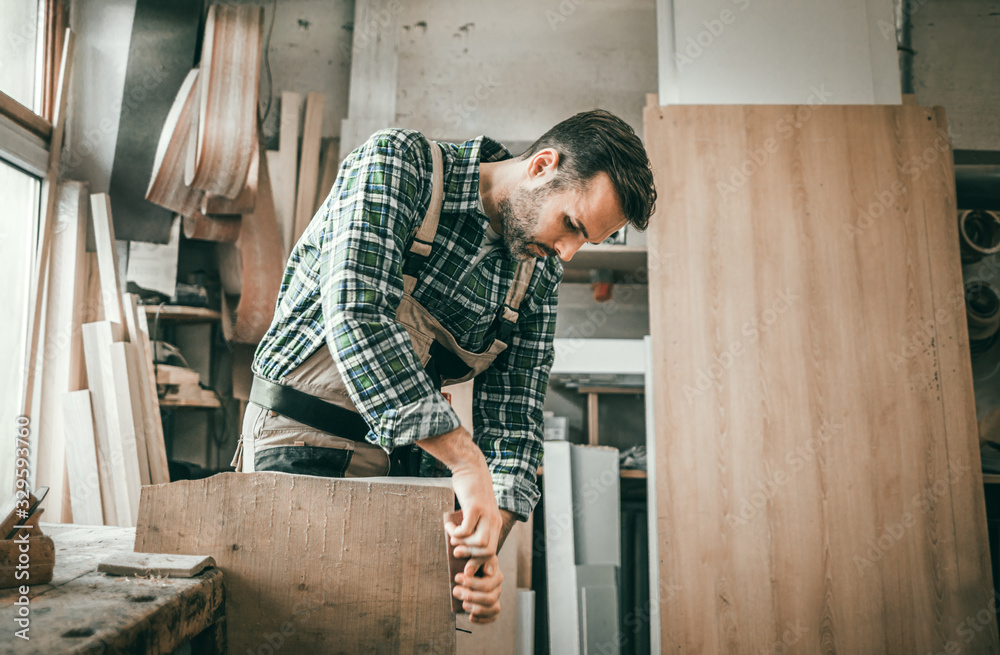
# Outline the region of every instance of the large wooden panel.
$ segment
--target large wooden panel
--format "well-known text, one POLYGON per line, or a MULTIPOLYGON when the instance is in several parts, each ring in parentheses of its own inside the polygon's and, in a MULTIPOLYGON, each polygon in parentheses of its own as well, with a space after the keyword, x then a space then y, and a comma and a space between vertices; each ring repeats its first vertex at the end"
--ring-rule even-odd
POLYGON ((225 473, 204 479, 143 487, 136 535, 135 552, 211 555, 223 572, 227 588, 226 617, 230 653, 255 652, 275 636, 283 640, 284 653, 455 653, 455 623, 451 608, 445 540, 441 516, 455 507, 449 480, 408 478, 337 479, 269 472, 252 473, 225 473))
POLYGON ((683 653, 994 653, 998 651, 956 226, 953 172, 943 110, 909 106, 675 106, 646 109, 646 133, 660 198, 649 232, 650 293, 653 352, 658 567, 662 651, 683 653))

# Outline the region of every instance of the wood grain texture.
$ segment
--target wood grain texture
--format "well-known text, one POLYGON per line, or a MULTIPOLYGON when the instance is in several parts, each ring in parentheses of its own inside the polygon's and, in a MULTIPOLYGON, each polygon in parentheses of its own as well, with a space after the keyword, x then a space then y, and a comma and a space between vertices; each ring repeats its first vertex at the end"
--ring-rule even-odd
POLYGON ((293 235, 295 223, 295 212, 298 171, 299 136, 302 106, 302 96, 297 93, 285 91, 281 94, 279 137, 279 149, 272 158, 269 154, 269 163, 277 217, 281 231, 283 243, 283 255, 287 258, 294 244, 293 235))
POLYGON ((998 652, 955 213, 954 178, 943 110, 911 106, 676 106, 646 109, 646 136, 660 197, 649 235, 650 294, 653 347, 655 458, 656 547, 658 551, 661 645, 663 652, 712 653, 780 652, 839 653, 998 652))
POLYGON ((64 394, 62 403, 65 425, 73 426, 66 436, 66 452, 73 521, 78 524, 89 525, 104 525, 99 482, 96 437, 90 390, 84 389, 64 394))
POLYGON ((239 237, 242 224, 242 219, 238 216, 206 216, 199 213, 191 216, 184 216, 182 222, 184 235, 188 239, 204 240, 220 242, 235 242, 239 237))
POLYGON ((51 487, 45 503, 50 515, 65 520, 72 520, 69 504, 63 504, 67 459, 66 442, 69 437, 64 415, 61 406, 65 392, 85 388, 83 368, 81 321, 85 277, 82 273, 86 262, 85 251, 88 210, 87 184, 76 182, 65 182, 58 189, 58 205, 51 246, 52 250, 46 283, 40 402, 41 411, 35 427, 37 442, 36 451, 35 485, 51 487))
POLYGON ((115 240, 115 234, 111 216, 110 197, 106 194, 92 194, 91 199, 91 210, 93 221, 102 297, 104 304, 106 320, 123 325, 124 315, 122 305, 115 240))
POLYGON ((240 236, 236 243, 239 253, 241 294, 236 310, 236 319, 232 329, 232 341, 256 345, 265 334, 271 322, 281 281, 284 261, 281 245, 281 237, 275 213, 274 201, 265 152, 262 148, 257 152, 260 168, 260 180, 258 197, 255 210, 241 219, 240 236))
POLYGON ((227 591, 227 618, 230 652, 255 651, 270 633, 284 634, 287 652, 334 653, 372 653, 455 652, 455 621, 450 609, 446 555, 442 531, 442 515, 453 508, 454 493, 439 480, 400 478, 338 479, 261 472, 220 474, 203 480, 178 482, 144 488, 134 551, 211 555, 225 576, 227 591))
MULTIPOLYGON (((135 531, 131 528, 60 525, 43 523, 42 527, 56 545, 56 560, 52 580, 32 587, 29 642, 12 637, 0 642, 0 654, 50 655, 54 653, 143 653, 149 655, 165 655, 173 652, 211 625, 225 618, 225 595, 222 572, 210 568, 194 578, 172 578, 168 580, 132 576, 128 578, 109 576, 96 571, 100 559, 131 552, 135 531)), ((0 591, 0 618, 12 625, 16 612, 17 590, 0 591)), ((192 653, 225 653, 225 648, 201 650, 192 642, 192 653)))
POLYGON ((35 260, 29 296, 29 319, 24 361, 25 373, 19 396, 20 416, 33 417, 35 382, 43 309, 43 286, 49 264, 52 236, 56 221, 58 186, 63 136, 65 129, 68 89, 75 40, 72 31, 67 28, 64 38, 63 55, 61 59, 55 117, 50 142, 49 159, 42 194, 44 200, 37 253, 35 260))
POLYGON ((305 114, 299 170, 295 216, 295 225, 293 233, 293 243, 297 242, 314 215, 319 171, 319 164, 322 130, 322 122, 325 99, 323 94, 311 92, 307 95, 305 106, 305 114))
POLYGON ((205 194, 202 190, 188 185, 185 181, 185 170, 189 144, 197 129, 199 69, 191 69, 179 90, 165 121, 155 155, 151 177, 145 198, 153 203, 187 217, 200 215, 202 200, 205 194))
POLYGON ((126 294, 126 306, 129 332, 137 348, 138 376, 136 383, 140 397, 145 428, 147 457, 151 484, 169 483, 169 473, 163 429, 158 400, 156 373, 146 313, 134 294, 126 294))
POLYGON ((145 456, 144 434, 135 414, 134 385, 138 382, 133 376, 133 367, 129 366, 131 343, 127 342, 110 343, 110 380, 112 393, 105 396, 110 421, 113 425, 110 435, 113 454, 121 454, 121 465, 117 467, 116 490, 124 490, 124 494, 118 493, 118 521, 121 526, 134 526, 138 512, 139 494, 143 476, 140 470, 140 458, 145 456), (123 486, 117 483, 124 479, 123 486))
POLYGON ((208 10, 198 84, 198 120, 194 151, 188 155, 185 180, 190 185, 234 200, 243 188, 253 159, 258 154, 254 144, 257 125, 257 108, 263 20, 263 8, 258 6, 212 5, 208 10))
POLYGON ((114 389, 110 351, 110 344, 122 340, 122 329, 119 324, 103 321, 83 325, 83 338, 89 389, 91 393, 93 415, 97 438, 97 455, 100 490, 105 524, 118 526, 120 517, 122 521, 127 520, 127 512, 119 517, 119 506, 127 507, 124 472, 121 468, 123 461, 119 446, 120 442, 113 434, 117 429, 117 400, 114 389))

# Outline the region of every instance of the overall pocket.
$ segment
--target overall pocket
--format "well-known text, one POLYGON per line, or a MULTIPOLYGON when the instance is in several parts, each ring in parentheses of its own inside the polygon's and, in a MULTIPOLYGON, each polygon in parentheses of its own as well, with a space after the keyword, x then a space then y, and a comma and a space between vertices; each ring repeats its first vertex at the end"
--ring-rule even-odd
POLYGON ((344 477, 353 455, 353 450, 346 449, 306 446, 276 446, 255 452, 255 471, 275 471, 295 474, 339 478, 344 477))

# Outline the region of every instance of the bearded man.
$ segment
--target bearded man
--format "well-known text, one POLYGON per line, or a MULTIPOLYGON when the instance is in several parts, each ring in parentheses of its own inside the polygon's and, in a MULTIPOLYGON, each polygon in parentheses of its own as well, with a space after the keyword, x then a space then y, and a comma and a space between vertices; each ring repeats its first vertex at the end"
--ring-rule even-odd
POLYGON ((645 148, 630 126, 609 112, 597 110, 578 114, 556 125, 517 158, 497 142, 481 136, 461 144, 438 143, 413 130, 387 129, 376 133, 344 160, 332 190, 290 254, 271 325, 253 359, 254 380, 233 465, 243 471, 272 471, 338 477, 450 475, 464 521, 447 527, 457 557, 472 559, 456 580, 455 594, 476 623, 496 619, 502 576, 495 556, 515 520, 526 520, 540 497, 536 477, 542 449, 542 409, 553 359, 557 296, 563 266, 585 242, 599 244, 627 224, 645 230, 657 196, 645 148), (441 386, 473 380, 473 434, 469 434, 440 390, 441 386))

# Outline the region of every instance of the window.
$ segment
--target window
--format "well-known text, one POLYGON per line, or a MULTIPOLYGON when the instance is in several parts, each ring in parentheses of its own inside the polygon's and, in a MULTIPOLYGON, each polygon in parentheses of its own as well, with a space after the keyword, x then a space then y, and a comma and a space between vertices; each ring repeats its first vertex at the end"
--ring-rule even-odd
POLYGON ((52 39, 46 27, 46 11, 61 5, 54 0, 0 0, 0 14, 3 18, 4 29, 0 35, 0 134, 0 282, 0 311, 5 312, 5 320, 0 323, 0 356, 4 365, 0 368, 0 501, 5 500, 13 487, 16 419, 20 413, 21 392, 25 371, 25 356, 29 319, 29 298, 40 222, 41 182, 48 151, 47 135, 36 126, 47 124, 37 116, 51 95, 49 77, 52 39))
POLYGON ((0 13, 4 18, 5 27, 0 47, 0 90, 22 105, 38 113, 42 102, 42 69, 44 36, 41 29, 44 24, 42 3, 38 0, 0 0, 0 13))
POLYGON ((41 184, 37 179, 6 164, 0 163, 0 197, 4 198, 0 224, 0 281, 0 304, 9 319, 0 322, 0 354, 5 364, 0 370, 0 474, 0 490, 12 489, 14 471, 15 421, 20 412, 19 406, 24 368, 24 354, 28 321, 28 301, 31 272, 34 260, 32 256, 40 207, 41 184))

